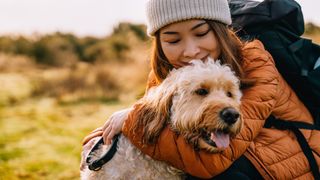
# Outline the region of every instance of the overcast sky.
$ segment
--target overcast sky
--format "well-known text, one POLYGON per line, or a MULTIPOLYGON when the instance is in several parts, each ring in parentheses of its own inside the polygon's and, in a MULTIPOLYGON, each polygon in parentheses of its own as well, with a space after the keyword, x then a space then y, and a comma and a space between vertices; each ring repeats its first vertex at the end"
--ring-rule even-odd
MULTIPOLYGON (((66 32, 71 32, 83 36, 87 35, 98 36, 104 36, 111 32, 113 27, 122 21, 129 21, 135 23, 145 23, 144 5, 147 0, 0 0, 0 35, 9 33, 20 34, 31 34, 35 32, 41 33, 49 33, 57 31, 66 32)), ((311 21, 320 25, 320 0, 298 0, 302 7, 306 21, 311 21)))

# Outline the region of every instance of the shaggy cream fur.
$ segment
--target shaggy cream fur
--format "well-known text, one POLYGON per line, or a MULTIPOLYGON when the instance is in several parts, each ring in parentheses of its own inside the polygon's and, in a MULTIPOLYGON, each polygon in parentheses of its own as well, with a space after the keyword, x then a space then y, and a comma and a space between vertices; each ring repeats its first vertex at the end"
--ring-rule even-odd
MULTIPOLYGON (((169 123, 172 129, 181 135, 185 137, 186 141, 198 149, 204 149, 213 153, 221 151, 229 146, 229 139, 239 133, 242 125, 241 117, 239 112, 241 93, 239 89, 239 80, 227 65, 221 65, 219 61, 208 59, 205 63, 200 60, 193 60, 190 65, 177 69, 172 70, 166 79, 158 86, 150 89, 146 95, 138 102, 141 106, 137 120, 137 125, 144 125, 144 143, 155 143, 162 129, 169 123)), ((122 135, 119 140, 118 149, 116 155, 98 171, 91 171, 86 168, 81 173, 81 179, 180 179, 184 176, 180 171, 162 162, 156 161, 143 154, 137 149, 122 135)), ((109 147, 103 145, 96 154, 98 158, 102 153, 107 151, 109 147)), ((83 153, 87 154, 93 141, 87 144, 83 153)))

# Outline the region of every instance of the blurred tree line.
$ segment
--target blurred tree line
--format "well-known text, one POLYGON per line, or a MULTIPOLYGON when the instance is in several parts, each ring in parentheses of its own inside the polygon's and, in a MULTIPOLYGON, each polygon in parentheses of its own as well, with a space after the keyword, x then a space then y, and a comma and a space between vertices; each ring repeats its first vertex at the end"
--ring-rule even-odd
MULTIPOLYGON (((26 55, 34 59, 37 63, 58 66, 63 66, 73 64, 78 61, 82 61, 90 63, 94 63, 98 61, 104 62, 105 61, 123 61, 126 59, 125 55, 135 44, 129 41, 134 37, 137 44, 148 40, 146 33, 146 29, 145 25, 139 24, 133 24, 124 22, 117 25, 113 30, 112 34, 104 38, 90 37, 78 37, 69 33, 62 33, 58 32, 51 34, 33 37, 26 37, 20 36, 16 37, 8 36, 0 36, 0 52, 16 55, 26 55)), ((308 36, 313 35, 320 35, 320 27, 312 23, 306 23, 305 34, 308 36)))
POLYGON ((132 38, 133 34, 137 43, 145 41, 148 39, 146 33, 146 26, 140 24, 123 23, 119 24, 118 26, 114 28, 112 34, 104 38, 90 37, 78 37, 69 33, 62 33, 58 32, 51 34, 33 37, 26 37, 20 36, 16 37, 8 36, 0 36, 0 52, 16 55, 25 55, 34 59, 37 63, 58 66, 70 65, 76 61, 82 61, 92 63, 100 61, 125 60, 125 54, 132 47, 132 43, 128 39, 132 38))

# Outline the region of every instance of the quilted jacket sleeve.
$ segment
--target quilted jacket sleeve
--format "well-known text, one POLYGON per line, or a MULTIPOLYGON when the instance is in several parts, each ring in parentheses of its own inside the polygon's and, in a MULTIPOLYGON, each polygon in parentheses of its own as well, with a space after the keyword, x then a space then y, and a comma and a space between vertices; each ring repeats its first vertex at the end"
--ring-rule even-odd
MULTIPOLYGON (((225 170, 231 165, 233 161, 240 157, 260 131, 264 124, 264 120, 270 115, 275 104, 275 95, 277 90, 279 74, 276 69, 272 58, 269 53, 265 51, 261 42, 255 40, 255 41, 248 43, 243 50, 244 57, 243 66, 242 66, 248 78, 256 79, 255 85, 243 91, 243 96, 242 100, 241 111, 244 122, 243 128, 238 136, 232 140, 230 146, 224 151, 220 153, 209 153, 205 151, 195 151, 182 137, 177 135, 167 127, 161 133, 157 143, 152 145, 140 143, 143 126, 136 133, 131 130, 136 117, 136 110, 132 111, 122 128, 124 135, 128 137, 134 145, 138 147, 142 152, 157 160, 164 161, 194 176, 202 178, 209 178, 219 174, 225 170)), ((136 105, 135 108, 138 109, 140 105, 136 105)))

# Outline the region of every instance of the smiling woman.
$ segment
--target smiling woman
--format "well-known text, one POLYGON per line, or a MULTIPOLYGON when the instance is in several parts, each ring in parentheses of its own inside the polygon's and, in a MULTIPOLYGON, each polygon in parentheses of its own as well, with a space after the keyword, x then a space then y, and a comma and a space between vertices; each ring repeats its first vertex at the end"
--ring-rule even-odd
MULTIPOLYGON (((261 42, 257 40, 242 42, 228 26, 232 23, 227 0, 149 0, 147 4, 147 32, 153 39, 153 47, 151 60, 152 70, 149 76, 147 91, 154 86, 161 86, 166 79, 170 71, 176 68, 186 68, 192 59, 197 58, 204 61, 207 56, 220 60, 234 71, 241 81, 243 96, 240 109, 244 123, 239 135, 230 139, 226 136, 219 133, 204 136, 209 144, 224 147, 221 153, 208 153, 204 151, 196 151, 192 145, 202 142, 196 140, 191 143, 185 140, 184 136, 171 129, 169 124, 164 120, 159 123, 151 123, 151 120, 140 124, 139 105, 135 104, 125 121, 121 116, 112 116, 112 121, 108 120, 103 127, 87 137, 85 143, 93 137, 102 135, 106 140, 107 144, 111 142, 113 136, 118 133, 121 128, 124 135, 137 147, 144 153, 155 159, 164 161, 187 173, 200 178, 231 179, 293 179, 298 178, 313 179, 308 162, 292 132, 268 128, 264 128, 265 121, 271 114, 281 119, 300 120, 307 123, 313 122, 312 116, 296 95, 280 75, 275 66, 274 61, 261 42), (147 131, 152 128, 157 129, 156 140, 152 141, 145 141, 147 131)), ((313 130, 308 130, 303 134, 309 142, 311 149, 317 152, 316 156, 320 154, 317 141, 320 136, 320 132, 313 130)), ((180 115, 179 118, 187 119, 198 113, 191 113, 200 106, 192 106, 182 111, 189 116, 180 115)), ((169 106, 175 102, 174 97, 165 108, 159 107, 159 112, 176 112, 169 106)), ((203 115, 216 112, 211 108, 202 114, 203 115)), ((199 82, 195 80, 185 84, 185 86, 199 82)), ((195 105, 197 101, 193 99, 187 102, 195 105)), ((205 95, 206 91, 201 91, 197 93, 205 95)), ((164 91, 170 91, 170 86, 164 91)))

